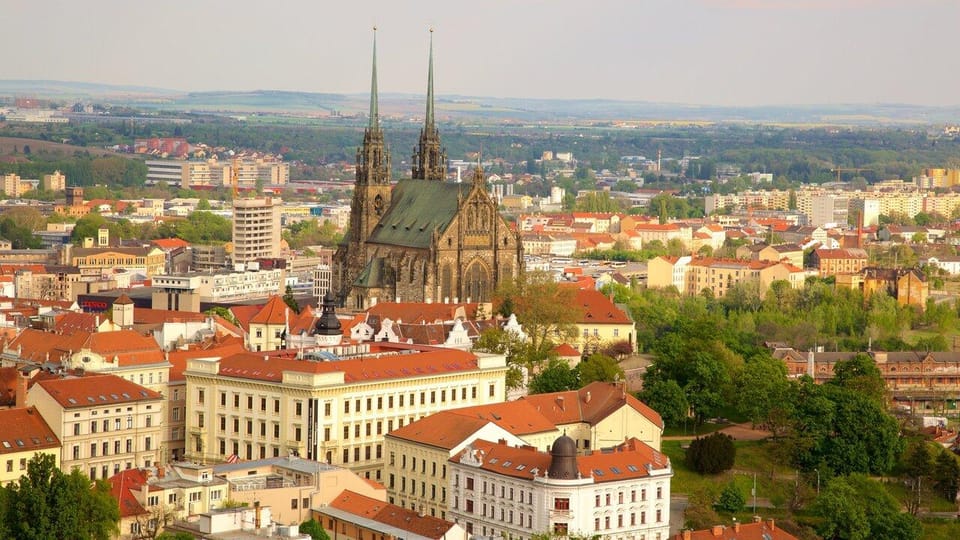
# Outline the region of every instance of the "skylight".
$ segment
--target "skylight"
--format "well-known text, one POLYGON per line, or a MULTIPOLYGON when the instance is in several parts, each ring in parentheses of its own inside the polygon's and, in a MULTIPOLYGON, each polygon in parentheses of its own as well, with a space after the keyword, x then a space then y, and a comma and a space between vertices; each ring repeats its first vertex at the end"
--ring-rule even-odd
POLYGON ((521 471, 525 469, 526 465, 525 464, 521 464, 516 467, 516 470, 521 471))
POLYGON ((5 449, 6 448, 11 448, 11 444, 7 441, 5 439, 2 443, 5 449))
POLYGON ((603 476, 604 474, 604 472, 600 469, 594 469, 593 472, 596 476, 603 476))
POLYGON ((622 474, 622 471, 617 467, 610 467, 611 472, 615 473, 616 474, 622 474))
POLYGON ((638 472, 638 468, 634 465, 630 464, 631 465, 627 465, 627 469, 632 472, 638 472))

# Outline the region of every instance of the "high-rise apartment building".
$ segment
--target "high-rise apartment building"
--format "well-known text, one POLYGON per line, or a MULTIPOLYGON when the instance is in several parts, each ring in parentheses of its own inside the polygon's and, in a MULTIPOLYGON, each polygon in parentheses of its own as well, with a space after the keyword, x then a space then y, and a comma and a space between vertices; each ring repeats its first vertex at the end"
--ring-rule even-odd
POLYGON ((234 263, 246 263, 262 258, 275 258, 280 256, 281 228, 281 199, 270 197, 262 197, 247 199, 236 199, 233 203, 233 242, 234 248, 233 259, 234 263))

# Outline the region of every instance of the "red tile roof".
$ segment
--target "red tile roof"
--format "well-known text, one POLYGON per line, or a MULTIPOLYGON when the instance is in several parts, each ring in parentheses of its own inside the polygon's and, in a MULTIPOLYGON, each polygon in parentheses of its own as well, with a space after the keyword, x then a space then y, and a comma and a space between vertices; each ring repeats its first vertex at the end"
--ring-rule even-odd
POLYGON ((4 426, 0 435, 0 454, 34 451, 61 447, 61 443, 55 434, 34 407, 0 410, 0 426, 4 426))
POLYGON ((33 329, 26 329, 7 346, 11 349, 19 349, 21 359, 37 362, 51 361, 60 362, 82 349, 87 349, 102 356, 109 362, 116 362, 118 366, 144 365, 164 362, 162 351, 154 339, 131 330, 125 330, 98 333, 82 331, 76 331, 70 334, 56 334, 33 329))
POLYGON ((492 422, 502 428, 518 436, 552 431, 556 429, 556 425, 537 411, 534 405, 519 399, 518 401, 497 403, 456 409, 449 411, 460 416, 483 419, 492 422))
POLYGON ((491 421, 481 418, 465 417, 453 411, 442 411, 435 414, 427 416, 405 426, 390 432, 389 437, 406 440, 447 450, 454 448, 491 421))
POLYGON ((632 324, 631 319, 611 301, 609 297, 598 291, 591 289, 578 289, 576 297, 577 306, 582 307, 582 315, 579 321, 582 324, 632 324))
POLYGON ((67 409, 144 401, 163 400, 163 395, 114 375, 90 375, 82 377, 45 380, 36 384, 42 388, 63 407, 67 409))
POLYGON ((111 494, 115 500, 119 503, 121 518, 142 515, 147 513, 146 509, 140 504, 133 493, 135 491, 139 492, 143 485, 147 484, 148 477, 146 471, 141 469, 130 469, 119 472, 107 480, 111 485, 111 494))
POLYGON ((453 372, 477 370, 477 357, 471 353, 452 349, 432 349, 416 353, 350 359, 331 362, 309 361, 250 353, 243 353, 224 358, 220 362, 219 374, 223 376, 280 382, 284 371, 290 371, 306 373, 328 373, 343 372, 345 383, 361 381, 394 379, 453 372))
POLYGON ((412 302, 381 302, 367 310, 367 314, 378 315, 382 318, 387 317, 394 321, 400 321, 413 324, 443 322, 451 321, 456 318, 458 309, 462 307, 466 317, 474 320, 479 303, 461 303, 455 304, 412 302))
POLYGON ((0 407, 5 406, 13 406, 16 402, 17 382, 19 378, 18 368, 12 367, 0 367, 0 407))
POLYGON ((208 315, 201 313, 180 311, 155 309, 134 307, 134 324, 161 324, 165 322, 201 322, 206 321, 208 315))
POLYGON ((187 247, 191 245, 190 243, 178 238, 164 238, 162 239, 156 239, 150 242, 154 245, 164 250, 171 250, 183 247, 187 247))
POLYGON ((562 343, 564 344, 559 345, 554 348, 554 352, 556 352, 558 356, 563 357, 580 357, 581 355, 579 351, 572 346, 566 343, 562 343))
POLYGON ((519 402, 528 401, 537 411, 555 425, 560 425, 583 422, 594 425, 626 405, 638 412, 655 425, 662 429, 664 425, 662 419, 658 413, 626 391, 622 383, 613 383, 596 381, 578 390, 524 396, 519 402))
POLYGON ((797 540, 797 538, 777 527, 773 520, 727 526, 718 525, 708 529, 693 531, 684 531, 671 536, 669 540, 797 540))
POLYGON ((169 382, 185 381, 183 374, 188 360, 198 358, 225 357, 244 352, 245 348, 242 337, 227 336, 216 342, 207 342, 193 346, 187 350, 178 350, 170 352, 166 357, 171 364, 168 378, 169 382))
MULTIPOLYGON (((613 482, 649 476, 650 471, 669 468, 671 463, 668 457, 636 439, 630 439, 624 443, 613 448, 577 456, 577 464, 578 470, 583 478, 592 478, 595 483, 613 482)), ((480 468, 496 474, 528 480, 543 476, 549 468, 552 458, 549 452, 540 451, 531 446, 515 447, 502 443, 495 443, 478 439, 449 461, 457 463, 469 452, 478 450, 482 452, 483 463, 480 468)))
POLYGON ((280 296, 274 295, 268 301, 254 316, 250 318, 249 324, 284 325, 290 315, 296 316, 280 296))
POLYGON ((392 527, 401 529, 422 537, 436 539, 441 539, 456 524, 431 516, 421 516, 416 511, 407 509, 359 494, 349 490, 344 490, 327 506, 392 527))

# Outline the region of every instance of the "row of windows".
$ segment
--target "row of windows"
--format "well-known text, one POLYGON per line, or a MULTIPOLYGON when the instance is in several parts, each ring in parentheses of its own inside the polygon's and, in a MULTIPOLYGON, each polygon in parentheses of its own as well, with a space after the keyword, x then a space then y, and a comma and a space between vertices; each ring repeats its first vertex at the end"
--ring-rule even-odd
MULTIPOLYGON (((132 415, 128 415, 124 423, 121 418, 114 418, 112 424, 112 430, 117 431, 125 429, 134 429, 134 423, 132 415)), ((89 433, 97 433, 100 429, 102 425, 102 432, 107 432, 111 431, 111 423, 110 419, 104 419, 101 421, 95 420, 90 422, 89 433)), ((73 433, 76 437, 82 434, 82 426, 79 422, 73 424, 73 433)), ((152 415, 145 415, 145 427, 149 428, 153 426, 152 415)))
MULTIPOLYGON (((407 394, 380 396, 376 398, 369 397, 365 399, 366 411, 373 411, 376 403, 376 410, 382 410, 385 404, 388 409, 394 408, 395 398, 400 407, 404 407, 408 402, 411 407, 416 404, 417 393, 410 393, 407 401, 407 394)), ((447 402, 449 396, 449 401, 458 401, 458 389, 442 389, 428 392, 424 391, 419 393, 419 404, 426 405, 429 396, 429 403, 434 404, 438 402, 443 403, 447 402)), ((268 408, 268 398, 264 397, 256 398, 251 395, 246 395, 244 402, 247 410, 253 410, 257 406, 261 412, 266 412, 268 408)), ((363 411, 364 400, 360 399, 351 400, 344 399, 344 413, 351 413, 351 404, 354 412, 359 412, 363 411)), ((237 393, 232 393, 232 408, 241 408, 241 395, 237 393)), ((303 416, 303 402, 297 400, 294 404, 294 415, 303 416)), ((220 407, 228 407, 228 392, 220 392, 220 407)), ((197 392, 197 402, 201 405, 205 403, 205 390, 201 387, 197 392)), ((325 416, 329 417, 332 413, 332 402, 328 401, 323 404, 325 416)), ((273 399, 273 413, 280 414, 280 399, 273 399)), ((488 390, 488 397, 496 397, 496 384, 490 384, 488 390)), ((459 400, 467 400, 468 389, 464 386, 459 393, 459 400)), ((470 399, 477 399, 478 391, 477 387, 473 385, 470 389, 470 399)))
MULTIPOLYGON (((111 469, 110 465, 102 465, 100 468, 100 478, 107 479, 111 476, 111 469)), ((98 471, 97 467, 90 467, 88 474, 91 480, 96 480, 98 471)), ((120 471, 120 463, 114 463, 112 467, 112 474, 118 474, 120 471)), ((149 468, 153 462, 149 459, 145 459, 144 462, 144 468, 149 468)), ((133 467, 133 463, 128 460, 125 464, 125 469, 128 470, 133 467)))
MULTIPOLYGON (((421 473, 426 475, 427 464, 427 460, 421 457, 420 462, 421 473)), ((437 462, 431 462, 431 475, 435 477, 437 476, 437 462)), ((416 471, 418 462, 416 457, 411 457, 411 471, 416 471)), ((407 456, 403 455, 401 458, 401 468, 407 468, 407 456)), ((446 478, 446 466, 444 463, 441 467, 441 478, 446 478)), ((395 453, 391 452, 389 465, 395 465, 395 453)))
MULTIPOLYGON (((532 514, 521 512, 518 513, 519 519, 515 521, 515 515, 513 510, 509 510, 509 513, 505 513, 505 511, 502 507, 500 510, 500 520, 506 523, 515 524, 523 527, 526 521, 526 528, 532 528, 532 514)), ((481 507, 481 514, 485 517, 496 518, 495 513, 495 508, 492 504, 488 506, 485 502, 481 507)), ((467 513, 475 513, 475 508, 474 501, 470 499, 465 499, 464 510, 467 513)), ((454 502, 453 509, 458 509, 458 497, 454 497, 454 502)), ((468 522, 468 527, 471 525, 468 522)))
MULTIPOLYGON (((97 457, 99 452, 100 456, 114 455, 124 453, 130 453, 134 452, 134 448, 133 439, 127 438, 123 443, 118 439, 113 441, 112 445, 108 440, 101 443, 91 443, 89 453, 87 457, 97 457)), ((77 460, 82 459, 80 445, 73 445, 72 450, 72 459, 77 460)), ((152 450, 152 437, 144 437, 144 451, 148 451, 152 450)))
MULTIPOLYGON (((409 483, 409 494, 415 496, 417 495, 417 482, 411 479, 409 483)), ((401 477, 401 485, 400 494, 407 492, 407 487, 408 485, 406 477, 401 477)), ((420 481, 420 496, 425 498, 427 493, 426 482, 420 481)), ((437 489, 436 485, 431 485, 430 494, 431 499, 436 499, 437 495, 437 489)), ((389 489, 395 489, 395 479, 392 473, 389 478, 389 489)), ((441 496, 440 503, 446 503, 446 488, 441 488, 441 496)))
MULTIPOLYGON (((607 516, 603 518, 603 529, 607 530, 611 529, 611 516, 607 516)), ((634 526, 638 525, 636 513, 629 513, 629 525, 634 526)), ((624 514, 617 514, 617 528, 624 528, 624 514)), ((646 518, 646 512, 642 511, 641 510, 639 524, 643 525, 647 523, 646 518)), ((658 509, 656 511, 656 523, 662 523, 662 510, 658 509)), ((595 518, 595 531, 601 531, 601 518, 595 518)))
MULTIPOLYGON (((595 495, 595 507, 600 507, 602 501, 604 506, 610 506, 612 503, 612 493, 606 493, 602 500, 600 493, 595 495)), ((625 498, 625 492, 621 491, 617 493, 617 504, 624 504, 625 498)), ((637 503, 637 490, 630 490, 630 503, 637 503)), ((663 488, 659 485, 656 489, 656 499, 660 501, 663 497, 663 488)), ((640 501, 647 501, 647 491, 645 487, 640 490, 640 501)), ((555 505, 557 501, 565 500, 563 499, 555 499, 555 505)), ((567 499, 567 504, 569 504, 569 500, 567 499)))

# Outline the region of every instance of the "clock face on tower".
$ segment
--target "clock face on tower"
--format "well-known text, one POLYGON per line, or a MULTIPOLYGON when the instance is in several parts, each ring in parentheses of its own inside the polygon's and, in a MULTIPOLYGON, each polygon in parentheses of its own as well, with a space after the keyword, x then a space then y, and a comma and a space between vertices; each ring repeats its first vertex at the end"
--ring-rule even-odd
POLYGON ((373 208, 377 216, 382 216, 384 209, 384 202, 382 196, 378 194, 375 198, 373 202, 373 208))

